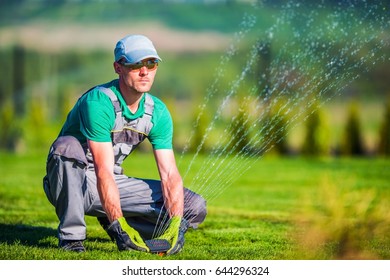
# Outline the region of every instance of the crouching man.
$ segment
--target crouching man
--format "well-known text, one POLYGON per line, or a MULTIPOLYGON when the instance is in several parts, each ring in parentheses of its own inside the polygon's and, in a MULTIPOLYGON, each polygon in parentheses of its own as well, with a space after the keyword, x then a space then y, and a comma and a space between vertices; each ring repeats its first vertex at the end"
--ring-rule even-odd
POLYGON ((49 152, 46 169, 47 173, 43 180, 44 190, 50 202, 55 208, 59 221, 58 231, 59 247, 65 250, 79 252, 85 252, 83 242, 86 238, 86 230, 85 215, 96 216, 105 230, 116 243, 119 250, 135 250, 150 252, 151 248, 146 241, 152 239, 163 239, 169 242, 168 254, 178 253, 184 246, 184 235, 189 227, 195 228, 204 221, 206 214, 206 202, 201 196, 183 187, 183 183, 176 164, 172 146, 173 126, 169 111, 162 101, 149 93, 161 60, 153 44, 147 37, 140 35, 129 35, 117 42, 114 52, 115 58, 113 66, 118 78, 107 83, 95 86, 80 97, 68 116, 57 138, 52 145, 49 152), (125 176, 121 164, 134 149, 146 138, 150 141, 161 180, 141 179, 125 176))

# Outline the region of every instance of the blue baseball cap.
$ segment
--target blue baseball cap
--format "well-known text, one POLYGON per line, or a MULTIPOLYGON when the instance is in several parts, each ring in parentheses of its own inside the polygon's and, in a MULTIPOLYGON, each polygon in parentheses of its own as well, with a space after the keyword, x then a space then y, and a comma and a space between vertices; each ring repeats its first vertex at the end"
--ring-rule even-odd
POLYGON ((128 35, 117 42, 114 52, 116 62, 123 58, 125 59, 127 63, 136 63, 141 61, 147 58, 155 58, 161 61, 162 60, 159 56, 153 44, 150 39, 145 36, 141 35, 128 35))

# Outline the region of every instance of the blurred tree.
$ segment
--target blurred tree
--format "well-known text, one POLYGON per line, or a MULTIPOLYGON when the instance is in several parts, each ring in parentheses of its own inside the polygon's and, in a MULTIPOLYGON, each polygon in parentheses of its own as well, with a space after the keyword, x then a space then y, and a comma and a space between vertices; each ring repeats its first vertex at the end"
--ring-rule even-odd
POLYGON ((19 150, 22 146, 23 142, 22 140, 23 132, 21 128, 20 122, 15 116, 13 104, 10 102, 5 102, 0 109, 0 129, 1 133, 0 136, 0 148, 10 151, 14 152, 19 150))
POLYGON ((387 101, 385 104, 385 109, 384 116, 382 124, 380 131, 379 140, 378 151, 379 155, 390 156, 390 97, 388 97, 387 101))
POLYGON ((229 152, 234 154, 239 152, 244 153, 248 152, 250 139, 249 138, 248 115, 248 110, 246 102, 241 102, 240 100, 239 104, 240 103, 237 114, 232 121, 232 126, 230 130, 231 138, 229 148, 229 152))
POLYGON ((320 126, 320 119, 318 111, 317 110, 312 113, 309 113, 309 115, 306 122, 306 132, 304 144, 302 150, 303 154, 312 156, 317 155, 319 155, 320 151, 320 144, 317 137, 319 128, 320 126))
POLYGON ((265 152, 272 148, 274 153, 283 154, 287 154, 289 149, 288 149, 286 125, 286 117, 284 110, 281 110, 281 106, 282 102, 273 102, 270 90, 272 82, 270 72, 272 60, 272 48, 270 42, 264 41, 258 41, 257 44, 258 52, 257 50, 258 59, 257 68, 254 73, 256 81, 259 86, 259 94, 261 96, 267 111, 261 125, 261 130, 263 138, 263 142, 261 145, 262 152, 265 152))
POLYGON ((25 103, 26 99, 25 92, 25 83, 26 85, 25 78, 25 51, 23 47, 16 45, 13 51, 13 65, 14 63, 13 81, 14 85, 13 98, 14 111, 16 116, 23 116, 25 113, 25 103))
POLYGON ((305 125, 306 131, 305 137, 302 149, 302 153, 305 155, 312 156, 326 155, 329 150, 329 146, 325 135, 326 130, 324 122, 323 114, 319 108, 313 105, 311 108, 308 108, 308 114, 305 125))
POLYGON ((257 42, 257 52, 258 58, 257 69, 255 72, 255 76, 256 82, 260 85, 259 90, 260 90, 259 94, 263 95, 267 102, 269 95, 269 90, 271 87, 270 68, 272 60, 272 57, 271 46, 269 42, 257 42))
POLYGON ((342 154, 346 155, 357 156, 364 154, 364 150, 362 137, 361 126, 359 116, 359 110, 357 102, 352 102, 349 107, 349 113, 346 125, 345 130, 344 136, 342 144, 342 154))
POLYGON ((261 125, 261 130, 263 138, 262 148, 263 152, 267 152, 270 148, 274 153, 281 154, 288 154, 289 150, 287 138, 287 124, 288 114, 285 112, 289 109, 282 105, 285 104, 285 100, 280 100, 277 102, 270 102, 270 107, 266 113, 261 125))
POLYGON ((2 80, 0 89, 1 93, 0 114, 0 148, 12 151, 19 151, 23 146, 23 133, 21 121, 25 114, 25 64, 25 51, 23 47, 17 45, 9 50, 3 49, 1 53, 2 69, 1 74, 2 80))
POLYGON ((189 149, 190 152, 194 152, 198 151, 200 153, 205 153, 208 147, 207 148, 206 142, 205 135, 207 132, 208 128, 209 118, 206 114, 207 110, 202 110, 198 107, 194 115, 194 119, 193 124, 194 125, 193 130, 194 130, 189 149))
POLYGON ((0 83, 0 107, 2 107, 6 102, 6 101, 11 95, 13 84, 13 71, 12 50, 9 48, 0 48, 0 62, 1 66, 0 71, 1 82, 0 83))

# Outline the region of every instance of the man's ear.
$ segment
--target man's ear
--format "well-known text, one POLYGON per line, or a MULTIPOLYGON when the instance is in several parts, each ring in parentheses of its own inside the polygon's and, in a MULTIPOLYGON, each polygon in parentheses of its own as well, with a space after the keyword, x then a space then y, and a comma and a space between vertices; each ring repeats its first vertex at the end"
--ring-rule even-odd
POLYGON ((120 74, 122 69, 121 70, 121 66, 118 62, 114 62, 113 65, 115 73, 120 74))

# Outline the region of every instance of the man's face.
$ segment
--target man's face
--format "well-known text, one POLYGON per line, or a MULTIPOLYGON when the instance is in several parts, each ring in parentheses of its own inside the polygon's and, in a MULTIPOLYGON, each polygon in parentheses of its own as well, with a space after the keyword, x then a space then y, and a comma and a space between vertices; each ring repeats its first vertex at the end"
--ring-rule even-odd
POLYGON ((114 66, 115 72, 119 75, 119 79, 122 84, 131 91, 135 91, 137 93, 142 93, 149 92, 153 84, 157 69, 158 64, 156 59, 152 58, 147 59, 143 59, 141 63, 124 65, 118 62, 114 62, 114 66))

